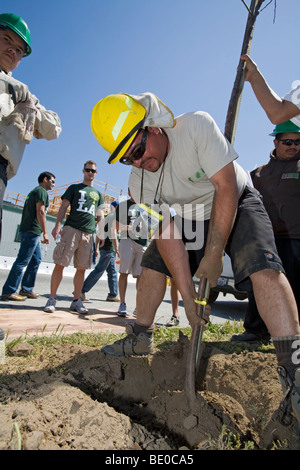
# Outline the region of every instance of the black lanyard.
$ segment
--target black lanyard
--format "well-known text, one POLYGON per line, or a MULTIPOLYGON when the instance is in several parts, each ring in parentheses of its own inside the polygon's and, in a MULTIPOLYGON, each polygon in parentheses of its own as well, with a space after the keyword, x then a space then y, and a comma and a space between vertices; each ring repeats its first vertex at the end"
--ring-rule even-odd
MULTIPOLYGON (((157 194, 160 186, 160 194, 161 196, 163 182, 164 170, 166 158, 166 156, 163 162, 156 190, 154 198, 154 204, 158 204, 157 198, 157 194)), ((143 201, 143 194, 144 176, 144 169, 142 169, 141 187, 140 196, 140 203, 144 202, 143 201)))

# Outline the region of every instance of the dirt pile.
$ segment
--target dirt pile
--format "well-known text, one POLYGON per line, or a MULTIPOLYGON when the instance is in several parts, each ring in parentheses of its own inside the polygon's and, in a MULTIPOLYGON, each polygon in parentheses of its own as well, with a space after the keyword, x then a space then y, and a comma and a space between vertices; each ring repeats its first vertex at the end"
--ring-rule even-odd
POLYGON ((24 358, 9 358, 5 366, 0 366, 0 449, 17 448, 59 450, 73 449, 140 450, 203 449, 222 448, 221 432, 238 436, 239 446, 251 442, 253 449, 264 449, 275 448, 300 449, 300 441, 293 426, 287 427, 281 426, 275 417, 282 395, 276 369, 276 357, 274 353, 246 352, 239 354, 227 354, 206 344, 201 365, 201 375, 198 379, 198 398, 196 407, 188 405, 184 389, 186 361, 189 340, 181 334, 179 339, 170 350, 143 357, 119 358, 106 356, 97 349, 67 344, 53 347, 50 354, 29 354, 24 364, 24 358))

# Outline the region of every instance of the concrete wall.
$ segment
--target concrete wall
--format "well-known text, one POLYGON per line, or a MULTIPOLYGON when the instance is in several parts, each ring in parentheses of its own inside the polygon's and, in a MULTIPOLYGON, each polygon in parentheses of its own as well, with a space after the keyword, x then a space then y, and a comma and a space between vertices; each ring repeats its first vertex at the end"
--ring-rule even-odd
MULTIPOLYGON (((22 215, 22 207, 16 207, 4 201, 3 209, 2 232, 2 239, 0 245, 0 269, 10 269, 19 251, 20 243, 18 240, 18 228, 20 224, 22 215)), ((42 262, 38 272, 48 273, 51 274, 54 266, 52 256, 55 246, 55 242, 52 237, 51 233, 56 221, 56 217, 47 215, 46 220, 48 233, 50 241, 49 245, 41 245, 42 251, 42 262), (43 250, 45 246, 47 250, 43 250)), ((65 274, 73 275, 74 273, 73 263, 72 262, 69 268, 65 268, 65 274)))
MULTIPOLYGON (((22 215, 22 207, 16 207, 4 201, 3 209, 2 232, 2 239, 0 245, 0 256, 12 257, 15 258, 19 250, 20 244, 18 240, 18 228, 20 224, 22 215)), ((51 233, 56 221, 55 217, 47 215, 46 220, 47 226, 50 242, 47 246, 45 252, 42 248, 43 257, 43 261, 48 262, 52 262, 52 254, 55 247, 55 242, 52 237, 51 233)), ((41 248, 46 246, 45 245, 41 245, 41 248)))

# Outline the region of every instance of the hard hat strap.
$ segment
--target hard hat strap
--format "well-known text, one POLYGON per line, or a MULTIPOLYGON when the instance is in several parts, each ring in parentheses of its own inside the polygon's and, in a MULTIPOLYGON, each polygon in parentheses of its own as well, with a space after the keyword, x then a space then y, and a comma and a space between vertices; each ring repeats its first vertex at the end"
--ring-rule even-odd
POLYGON ((129 140, 138 130, 142 128, 145 120, 145 118, 143 118, 140 122, 136 124, 133 128, 125 137, 119 144, 114 151, 110 156, 108 160, 108 163, 112 163, 112 162, 120 152, 125 145, 129 140))

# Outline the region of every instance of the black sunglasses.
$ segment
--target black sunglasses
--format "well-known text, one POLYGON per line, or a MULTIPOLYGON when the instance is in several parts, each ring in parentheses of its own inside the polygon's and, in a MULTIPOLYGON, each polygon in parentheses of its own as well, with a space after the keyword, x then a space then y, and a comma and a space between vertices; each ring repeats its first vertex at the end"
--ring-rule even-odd
POLYGON ((86 172, 90 172, 95 173, 98 171, 94 169, 84 168, 85 173, 86 172))
POLYGON ((120 162, 121 163, 127 165, 132 165, 133 162, 141 159, 145 153, 146 147, 147 131, 148 133, 147 127, 146 127, 143 132, 142 139, 139 145, 135 147, 132 153, 127 157, 121 157, 120 162))
POLYGON ((277 140, 283 143, 283 145, 290 146, 293 144, 296 146, 300 145, 300 138, 298 139, 279 139, 277 140))

